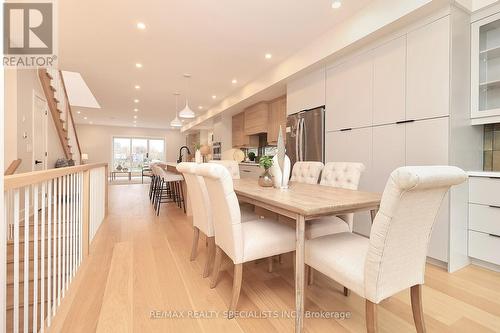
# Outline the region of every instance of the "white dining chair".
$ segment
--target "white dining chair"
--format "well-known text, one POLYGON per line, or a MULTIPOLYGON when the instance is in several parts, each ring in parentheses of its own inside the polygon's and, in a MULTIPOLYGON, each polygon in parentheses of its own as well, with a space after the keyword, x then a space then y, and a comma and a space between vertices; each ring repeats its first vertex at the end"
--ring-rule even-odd
POLYGON ((193 239, 190 260, 192 261, 196 259, 200 231, 206 236, 208 245, 208 251, 203 273, 202 277, 208 277, 210 273, 210 269, 214 259, 215 253, 215 249, 214 230, 212 218, 212 212, 210 204, 204 204, 209 201, 208 194, 203 177, 197 175, 196 172, 197 164, 192 162, 182 162, 175 167, 184 177, 186 183, 189 200, 191 205, 193 220, 193 239))
POLYGON ((366 326, 368 332, 377 332, 376 309, 378 304, 385 299, 407 288, 411 289, 411 301, 415 325, 418 332, 425 332, 424 316, 422 306, 422 288, 424 277, 427 251, 432 229, 439 209, 444 197, 451 186, 463 183, 467 177, 464 170, 451 166, 401 167, 392 172, 383 193, 379 210, 374 220, 369 239, 350 232, 339 233, 308 240, 306 240, 305 259, 306 264, 345 286, 365 299, 366 307, 366 326))
POLYGON ((215 235, 216 255, 210 288, 216 287, 218 281, 223 252, 234 262, 234 269, 232 299, 229 308, 229 317, 232 318, 238 302, 241 288, 243 263, 294 251, 295 247, 295 230, 277 221, 265 218, 242 223, 238 200, 233 188, 233 180, 228 170, 222 165, 208 163, 197 166, 197 174, 204 177, 212 207, 215 235))
MULTIPOLYGON (((329 162, 323 168, 321 176, 320 185, 336 187, 346 189, 357 190, 362 172, 366 169, 362 163, 346 162, 329 162)), ((352 232, 353 228, 354 213, 335 216, 326 216, 307 221, 305 232, 306 239, 311 239, 331 234, 346 232, 352 232)), ((314 269, 307 268, 307 280, 309 285, 313 284, 314 274, 314 269)), ((347 297, 350 291, 345 287, 344 293, 347 297)))
POLYGON ((310 161, 299 161, 294 164, 292 170, 290 181, 293 181, 302 183, 313 184, 317 184, 324 166, 322 162, 310 161))
MULTIPOLYGON (((239 163, 233 160, 212 160, 208 162, 211 163, 221 165, 225 167, 229 172, 233 180, 234 179, 240 179, 240 174, 239 163)), ((255 206, 247 203, 240 203, 241 216, 242 222, 253 220, 259 217, 255 213, 255 206)))

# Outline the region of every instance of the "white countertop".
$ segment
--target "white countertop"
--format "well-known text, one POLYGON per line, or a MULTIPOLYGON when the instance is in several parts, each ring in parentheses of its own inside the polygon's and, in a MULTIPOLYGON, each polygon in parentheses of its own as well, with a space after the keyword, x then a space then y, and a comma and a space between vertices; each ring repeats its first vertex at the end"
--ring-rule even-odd
POLYGON ((467 171, 468 175, 474 177, 489 177, 500 178, 500 172, 481 171, 467 171))

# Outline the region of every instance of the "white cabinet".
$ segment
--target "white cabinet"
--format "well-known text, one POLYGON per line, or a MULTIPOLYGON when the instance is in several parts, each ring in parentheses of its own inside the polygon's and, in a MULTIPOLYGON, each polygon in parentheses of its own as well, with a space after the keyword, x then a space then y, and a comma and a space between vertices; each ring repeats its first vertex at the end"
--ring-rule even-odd
POLYGON ((405 108, 406 64, 406 36, 402 36, 379 47, 373 51, 373 124, 376 125, 393 123, 404 120, 406 115, 405 108))
MULTIPOLYGON (((326 132, 326 149, 325 153, 326 157, 326 162, 360 162, 364 164, 366 168, 361 177, 360 182, 359 189, 364 190, 370 190, 371 172, 372 148, 372 127, 355 129, 344 131, 326 132)), ((369 212, 355 213, 354 224, 354 231, 369 237, 371 226, 371 220, 369 212)))
POLYGON ((500 13, 498 13, 472 23, 471 28, 471 116, 474 124, 483 124, 500 122, 500 13))
POLYGON ((407 34, 407 80, 406 119, 420 119, 437 117, 449 115, 450 83, 450 17, 446 16, 430 24, 424 26, 407 34))
POLYGON ((373 176, 370 182, 370 190, 377 192, 382 192, 391 173, 391 172, 397 168, 405 165, 405 124, 390 124, 392 125, 377 126, 373 128, 373 150, 372 173, 373 176))
POLYGON ((406 164, 411 166, 416 165, 449 165, 448 153, 449 143, 449 117, 430 119, 411 122, 406 124, 406 164))
POLYGON ((373 91, 372 87, 373 73, 373 64, 370 53, 355 58, 345 63, 332 68, 327 71, 326 88, 326 105, 325 126, 327 131, 331 131, 348 128, 358 128, 372 125, 372 101, 373 91))
POLYGON ((321 69, 291 81, 287 85, 287 115, 299 112, 300 111, 325 105, 325 69, 321 69))
POLYGON ((469 256, 484 261, 498 265, 500 265, 500 179, 487 177, 471 177, 469 181, 469 229, 468 233, 469 237, 468 252, 469 256))

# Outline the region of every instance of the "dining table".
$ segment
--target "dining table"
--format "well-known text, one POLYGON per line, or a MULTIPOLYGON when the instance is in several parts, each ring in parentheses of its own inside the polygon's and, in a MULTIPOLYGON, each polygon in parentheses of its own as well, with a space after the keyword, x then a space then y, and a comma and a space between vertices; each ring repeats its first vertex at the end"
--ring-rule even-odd
POLYGON ((287 189, 278 189, 271 187, 261 187, 255 179, 235 179, 234 184, 234 190, 240 202, 245 202, 295 220, 296 232, 296 246, 295 293, 296 309, 295 318, 295 333, 303 332, 304 322, 305 254, 305 231, 308 221, 324 216, 340 215, 365 211, 370 211, 372 223, 379 209, 381 194, 362 191, 338 188, 324 185, 290 182, 287 189))

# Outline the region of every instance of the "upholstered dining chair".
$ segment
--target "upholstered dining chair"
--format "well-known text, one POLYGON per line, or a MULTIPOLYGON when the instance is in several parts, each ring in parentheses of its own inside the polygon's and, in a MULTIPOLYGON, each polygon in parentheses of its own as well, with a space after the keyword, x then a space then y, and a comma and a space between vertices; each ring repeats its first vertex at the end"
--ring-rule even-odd
MULTIPOLYGON (((321 176, 320 185, 329 186, 353 190, 357 191, 362 172, 366 169, 362 163, 346 162, 329 162, 323 168, 321 176)), ((331 234, 346 232, 352 232, 353 228, 353 223, 354 213, 336 216, 326 216, 313 220, 307 221, 305 233, 306 239, 311 239, 331 234)), ((313 283, 313 279, 314 269, 307 268, 307 280, 309 285, 313 283)), ((350 291, 345 287, 344 293, 347 297, 350 291)))
POLYGON ((374 220, 369 239, 350 232, 339 233, 306 240, 305 263, 345 286, 365 299, 366 307, 366 322, 367 332, 377 332, 376 310, 379 303, 385 299, 409 287, 414 320, 417 332, 425 332, 424 316, 422 306, 422 288, 424 277, 427 251, 432 229, 439 209, 445 195, 451 186, 463 183, 467 177, 464 170, 451 166, 401 167, 392 172, 383 193, 379 210, 374 220))
POLYGON ((299 161, 301 162, 296 162, 293 166, 290 180, 297 182, 311 184, 317 184, 324 166, 322 162, 308 161, 299 161))
POLYGON ((214 259, 215 251, 214 229, 213 225, 211 205, 204 203, 209 201, 208 194, 203 177, 197 175, 196 172, 197 164, 192 162, 182 162, 176 167, 179 172, 181 172, 186 183, 189 200, 191 203, 193 219, 193 239, 190 260, 192 261, 196 259, 200 231, 206 236, 208 245, 208 251, 203 273, 203 277, 208 277, 210 273, 210 269, 214 259))
MULTIPOLYGON (((218 164, 226 167, 229 172, 233 180, 234 179, 240 179, 240 174, 239 163, 234 160, 212 160, 208 162, 211 163, 218 164)), ((242 222, 253 220, 257 218, 255 212, 255 208, 253 205, 246 203, 240 203, 241 216, 242 222)))
POLYGON ((233 288, 232 297, 229 308, 229 317, 232 318, 238 302, 241 288, 243 263, 294 251, 295 247, 295 230, 274 220, 268 219, 259 219, 242 223, 238 200, 233 188, 233 181, 228 169, 218 164, 207 163, 198 165, 196 173, 204 178, 212 208, 215 234, 216 254, 210 288, 216 287, 218 281, 223 252, 234 262, 233 288))

